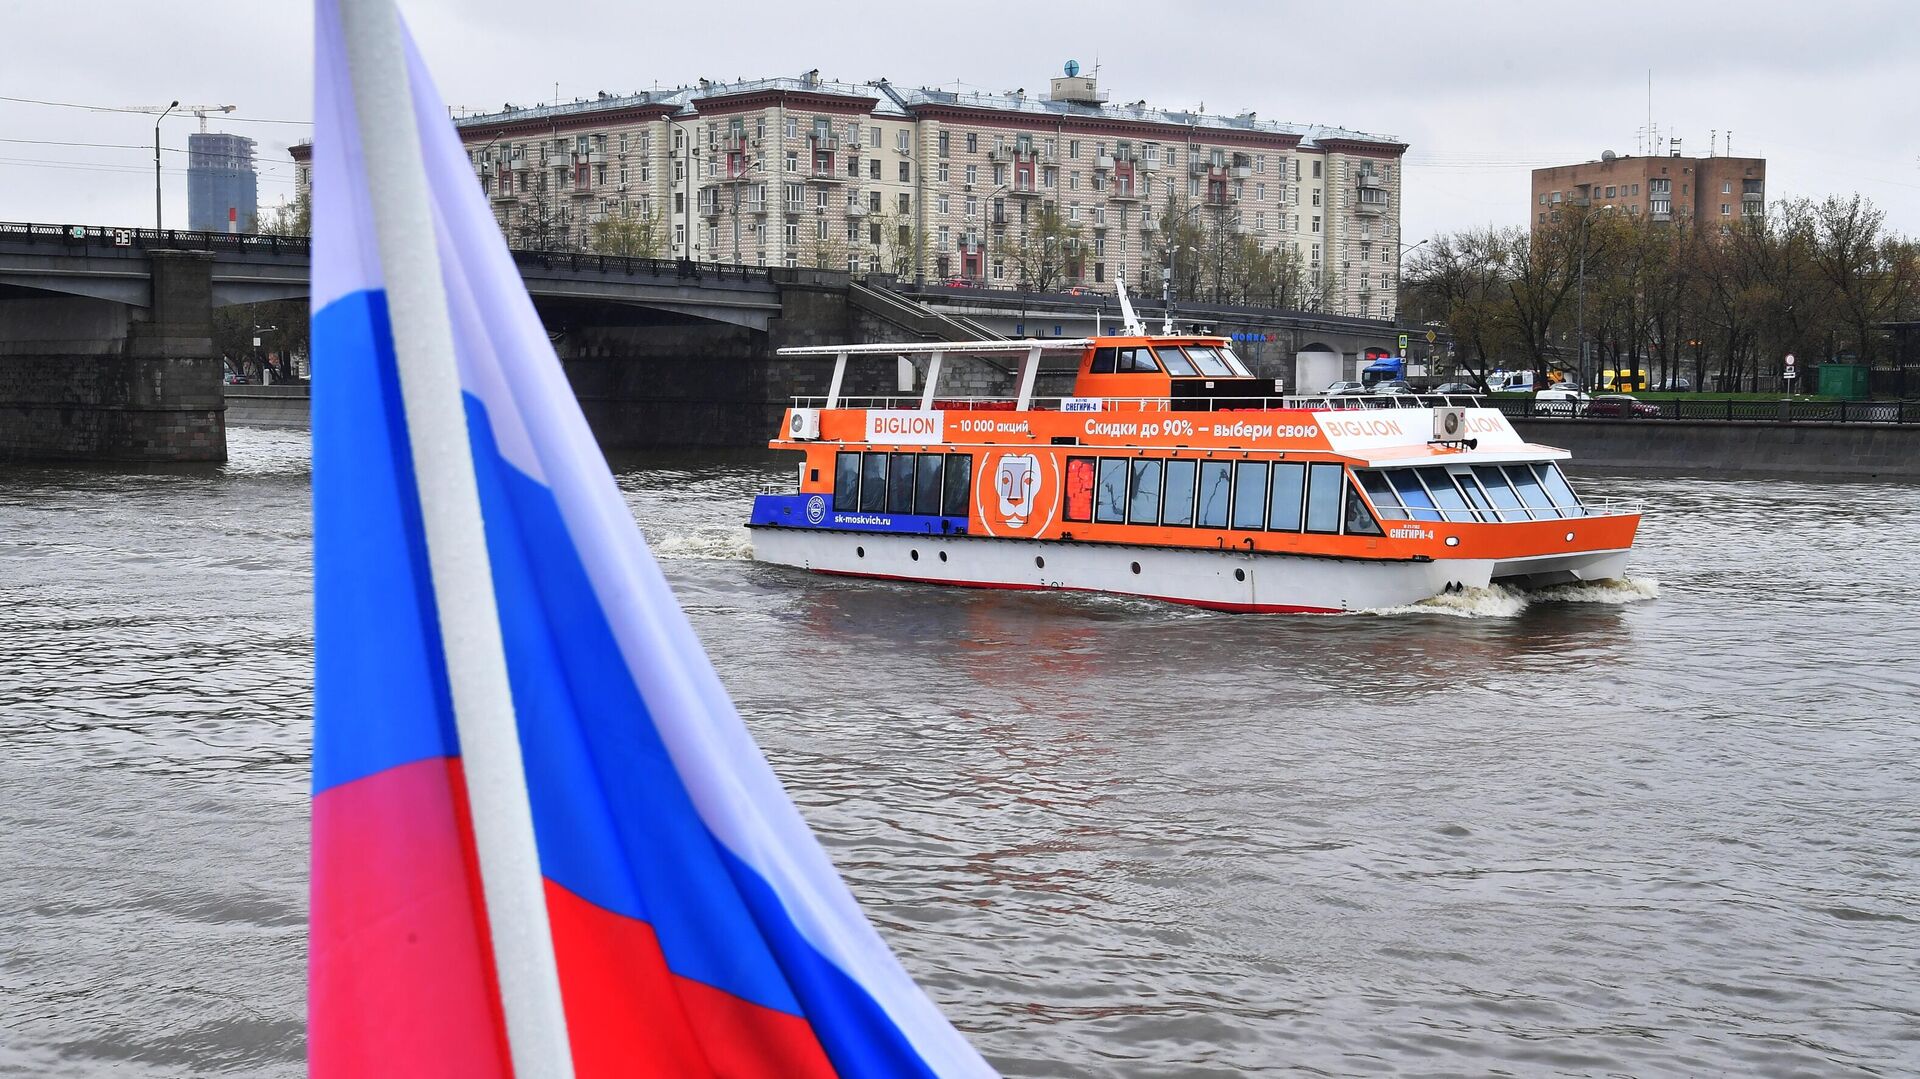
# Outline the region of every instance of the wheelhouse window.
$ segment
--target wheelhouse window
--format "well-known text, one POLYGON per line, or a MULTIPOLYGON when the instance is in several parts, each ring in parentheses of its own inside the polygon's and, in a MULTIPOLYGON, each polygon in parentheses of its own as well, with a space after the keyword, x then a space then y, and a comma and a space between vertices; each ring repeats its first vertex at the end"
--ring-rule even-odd
POLYGON ((836 512, 857 512, 861 472, 861 454, 854 452, 839 452, 836 457, 833 507, 836 512))
POLYGON ((1549 461, 1531 466, 1539 474, 1543 486, 1566 517, 1584 516, 1586 510, 1557 465, 1549 461))
POLYGON ((1158 372, 1160 368, 1153 358, 1151 349, 1144 347, 1118 348, 1115 370, 1120 373, 1151 373, 1158 372))
POLYGON ((1185 351, 1177 346, 1161 345, 1154 350, 1170 375, 1185 377, 1199 376, 1201 372, 1188 357, 1185 351))
POLYGON ((1339 529, 1345 467, 1336 463, 1312 463, 1309 467, 1309 481, 1306 502, 1306 529, 1312 532, 1336 533, 1339 529))
POLYGON ((1233 374, 1232 369, 1227 365, 1214 348, 1206 346, 1186 346, 1184 351, 1203 376, 1228 377, 1233 374))
POLYGON ((1301 531, 1306 474, 1305 462, 1283 462, 1274 463, 1271 474, 1268 519, 1269 530, 1297 532, 1301 531))
POLYGON ((1434 502, 1441 509, 1443 518, 1449 521, 1472 521, 1477 518, 1469 510, 1466 499, 1444 468, 1426 467, 1417 470, 1421 479, 1425 484, 1434 502))
POLYGON ((1560 516, 1550 497, 1531 467, 1524 464, 1503 466, 1516 491, 1534 519, 1550 519, 1560 516))
POLYGON ((1128 503, 1128 523, 1151 525, 1157 523, 1160 511, 1162 474, 1165 462, 1158 459, 1135 459, 1132 463, 1131 488, 1128 503))
POLYGON ((1125 503, 1128 484, 1128 461, 1124 459, 1100 459, 1096 476, 1094 520, 1101 523, 1125 523, 1125 503))
POLYGON ((969 502, 971 494, 971 456, 966 454, 948 454, 946 458, 943 480, 942 512, 945 516, 969 517, 969 502))
POLYGON ((917 455, 902 453, 891 457, 887 506, 888 512, 896 514, 910 514, 914 513, 915 471, 915 460, 917 455))
POLYGON ((1096 349, 1089 373, 1095 374, 1110 374, 1116 371, 1118 349, 1110 347, 1096 349))
POLYGON ((1194 517, 1196 476, 1198 461, 1174 459, 1166 462, 1164 478, 1164 494, 1161 510, 1161 523, 1165 525, 1187 527, 1192 525, 1194 517))
POLYGON ((1382 519, 1457 522, 1509 522, 1584 516, 1586 511, 1559 468, 1548 461, 1528 464, 1430 466, 1356 471, 1356 476, 1382 519))
POLYGON ((1346 508, 1344 514, 1344 531, 1350 535, 1366 535, 1377 536, 1381 535, 1381 528, 1374 518, 1359 490, 1348 484, 1345 489, 1346 508))
POLYGON ((869 453, 863 455, 859 505, 859 510, 864 513, 883 512, 886 506, 886 492, 889 454, 881 453, 869 453))
POLYGON ((1232 466, 1229 462, 1200 461, 1197 505, 1198 509, 1196 523, 1198 527, 1222 529, 1228 525, 1232 466))
POLYGON ((1480 465, 1473 468, 1474 475, 1492 502, 1494 509, 1494 519, 1498 521, 1513 521, 1526 520, 1529 516, 1520 498, 1509 482, 1504 471, 1497 465, 1480 465))
POLYGON ((1376 511, 1385 519, 1407 519, 1408 515, 1386 474, 1378 471, 1360 470, 1355 473, 1376 511))
POLYGON ((939 454, 917 454, 914 498, 915 506, 914 512, 923 515, 939 515, 942 504, 942 479, 944 456, 939 454))
POLYGON ((1394 469, 1386 473, 1405 510, 1408 519, 1433 522, 1442 520, 1432 497, 1426 490, 1415 471, 1411 469, 1394 469))

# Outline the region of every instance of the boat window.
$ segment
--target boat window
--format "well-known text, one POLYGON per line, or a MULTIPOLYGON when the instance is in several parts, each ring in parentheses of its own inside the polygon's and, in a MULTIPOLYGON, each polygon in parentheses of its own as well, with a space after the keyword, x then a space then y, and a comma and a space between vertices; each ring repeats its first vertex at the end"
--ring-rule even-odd
POLYGON ((1582 516, 1585 512, 1582 504, 1557 465, 1550 462, 1535 464, 1535 469, 1540 476, 1544 487, 1557 505, 1561 507, 1565 516, 1582 516))
POLYGON ((1155 373, 1161 370, 1153 358, 1151 349, 1145 347, 1119 348, 1115 371, 1121 373, 1155 373))
POLYGON ((1163 345, 1155 349, 1157 355, 1166 368, 1169 374, 1176 376, 1198 376, 1200 371, 1187 356, 1183 350, 1175 346, 1163 345))
POLYGON ((889 455, 884 453, 868 453, 863 456, 862 476, 859 508, 861 512, 883 512, 886 505, 886 484, 889 455))
POLYGON ((1370 470, 1355 472, 1379 516, 1385 519, 1408 519, 1408 513, 1401 505, 1400 501, 1385 473, 1370 470))
POLYGON ((1124 459, 1101 459, 1098 463, 1097 481, 1095 488, 1095 520, 1102 523, 1123 523, 1125 519, 1125 500, 1128 483, 1128 461, 1124 459))
POLYGON ((1199 369, 1201 374, 1208 376, 1225 377, 1230 376, 1234 373, 1231 367, 1222 359, 1217 350, 1209 346, 1186 345, 1186 354, 1199 369))
POLYGON ((1368 535, 1377 536, 1381 534, 1381 530, 1357 489, 1350 485, 1345 488, 1346 505, 1344 514, 1345 532, 1350 535, 1368 535))
POLYGON ((971 456, 966 454, 948 454, 944 477, 944 493, 942 509, 945 516, 966 517, 970 515, 968 506, 971 494, 971 456))
POLYGON ((1306 466, 1304 462, 1277 462, 1272 466, 1268 520, 1268 529, 1299 532, 1302 524, 1302 507, 1305 484, 1306 466))
POLYGON ((1505 471, 1524 504, 1532 512, 1528 515, 1534 519, 1551 519, 1558 516, 1548 495, 1531 467, 1525 464, 1505 465, 1505 471))
POLYGON ((1306 503, 1306 529, 1315 532, 1338 532, 1340 523, 1341 502, 1345 470, 1343 465, 1336 463, 1314 463, 1309 466, 1309 482, 1306 503))
POLYGON ((914 510, 913 504, 915 484, 915 454, 899 453, 891 457, 888 493, 888 512, 898 514, 911 514, 914 510))
POLYGON ((1465 496, 1469 505, 1476 511, 1479 520, 1490 521, 1499 520, 1488 497, 1475 480, 1470 469, 1464 466, 1455 466, 1447 470, 1460 490, 1465 496))
POLYGON ((1231 464, 1227 462, 1202 461, 1199 468, 1197 526, 1204 528, 1225 528, 1228 521, 1231 464))
POLYGON ((1412 469, 1393 469, 1384 473, 1390 480, 1409 518, 1414 520, 1436 522, 1442 519, 1440 514, 1434 507, 1434 502, 1412 469))
POLYGON ((1077 457, 1068 459, 1066 477, 1066 497, 1065 520, 1083 522, 1092 521, 1092 512, 1095 462, 1092 458, 1077 457))
POLYGON ((1495 520, 1512 521, 1526 520, 1528 516, 1519 497, 1514 490, 1502 470, 1497 466, 1474 466, 1474 473, 1491 499, 1496 511, 1495 520))
POLYGON ((1197 461, 1173 459, 1166 462, 1161 524, 1175 526, 1191 526, 1193 522, 1197 461))
POLYGON ((1163 461, 1156 459, 1135 459, 1132 463, 1132 479, 1128 515, 1129 523, 1151 525, 1157 523, 1160 509, 1163 461))
POLYGON ((1094 357, 1089 372, 1095 374, 1108 374, 1116 372, 1116 361, 1117 349, 1109 347, 1096 349, 1094 357))
POLYGON ((1237 530, 1258 530, 1264 526, 1269 466, 1267 462, 1242 461, 1237 464, 1232 510, 1232 527, 1237 530))
POLYGON ((1220 357, 1227 365, 1234 375, 1241 377, 1253 377, 1250 371, 1238 357, 1228 347, 1221 347, 1216 350, 1220 357))
POLYGON ((834 510, 840 512, 857 512, 861 467, 861 454, 854 452, 841 452, 836 455, 834 495, 834 510))
POLYGON ((1425 467, 1417 470, 1432 496, 1435 503, 1442 511, 1445 520, 1457 522, 1472 521, 1476 519, 1469 509, 1465 498, 1444 468, 1425 467))
POLYGON ((917 456, 915 487, 915 513, 923 515, 939 515, 941 508, 943 454, 921 454, 917 456))

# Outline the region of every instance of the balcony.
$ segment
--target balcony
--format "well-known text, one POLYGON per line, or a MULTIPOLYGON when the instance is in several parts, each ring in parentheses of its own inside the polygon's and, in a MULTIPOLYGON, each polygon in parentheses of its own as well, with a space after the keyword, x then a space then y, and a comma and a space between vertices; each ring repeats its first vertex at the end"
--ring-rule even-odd
POLYGON ((1356 175, 1355 180, 1357 187, 1361 189, 1384 189, 1384 178, 1378 174, 1370 172, 1361 172, 1356 175))
POLYGON ((1249 165, 1234 165, 1231 170, 1232 177, 1237 180, 1244 180, 1249 179, 1252 175, 1252 167, 1249 165))
POLYGON ((1158 230, 1159 225, 1157 220, 1151 216, 1143 216, 1140 225, 1142 233, 1150 233, 1158 230))
POLYGON ((721 145, 723 150, 730 153, 737 153, 744 152, 750 148, 751 144, 744 131, 729 133, 722 141, 721 145))
POLYGON ((1764 201, 1764 193, 1756 191, 1744 191, 1741 196, 1743 203, 1760 203, 1764 201))
POLYGON ((784 212, 789 215, 799 215, 805 212, 807 207, 805 201, 787 201, 784 205, 784 212))
POLYGON ((1357 202, 1354 207, 1354 211, 1357 215, 1372 217, 1384 216, 1388 209, 1388 204, 1384 202, 1357 202))
POLYGON ((1032 183, 1021 185, 1017 184, 1008 188, 1008 194, 1016 197, 1027 198, 1035 198, 1047 193, 1044 189, 1036 188, 1032 183))
POLYGON ((809 141, 813 149, 817 151, 836 151, 839 147, 840 141, 838 135, 828 134, 822 134, 817 132, 809 135, 809 141))
POLYGON ((1107 198, 1113 202, 1134 202, 1139 201, 1144 197, 1138 188, 1123 189, 1116 184, 1108 193, 1107 198))
POLYGON ((831 169, 823 170, 817 169, 805 176, 808 182, 835 184, 843 184, 849 181, 847 177, 831 169))
POLYGON ((858 218, 867 216, 871 211, 867 205, 860 203, 853 203, 848 205, 846 212, 849 217, 858 218))
POLYGON ((1110 169, 1114 168, 1116 162, 1114 157, 1109 155, 1098 155, 1094 161, 1094 168, 1099 169, 1110 169))

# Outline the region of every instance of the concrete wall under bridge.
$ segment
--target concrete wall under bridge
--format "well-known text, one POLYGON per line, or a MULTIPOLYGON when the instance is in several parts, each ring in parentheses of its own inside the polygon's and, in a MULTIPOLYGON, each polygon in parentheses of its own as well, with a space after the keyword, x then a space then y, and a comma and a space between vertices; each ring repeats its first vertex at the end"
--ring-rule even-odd
POLYGON ((1920 480, 1920 426, 1864 423, 1783 423, 1760 421, 1693 421, 1590 419, 1515 420, 1512 425, 1527 441, 1571 450, 1575 468, 1646 468, 1679 471, 1706 476, 1728 472, 1844 476, 1875 479, 1920 480))

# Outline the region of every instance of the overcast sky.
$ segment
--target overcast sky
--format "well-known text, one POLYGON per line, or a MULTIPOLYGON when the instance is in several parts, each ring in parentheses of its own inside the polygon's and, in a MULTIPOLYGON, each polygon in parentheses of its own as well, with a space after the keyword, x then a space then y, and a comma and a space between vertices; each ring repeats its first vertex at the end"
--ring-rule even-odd
MULTIPOLYGON (((478 109, 577 97, 713 79, 793 74, 818 67, 827 78, 1041 93, 1068 58, 1093 68, 1113 100, 1331 124, 1397 136, 1410 144, 1403 213, 1405 238, 1488 223, 1525 223, 1529 168, 1639 150, 1652 68, 1654 122, 1696 154, 1731 131, 1733 153, 1768 157, 1770 198, 1860 191, 1887 210, 1892 228, 1920 234, 1920 14, 1908 0, 1641 4, 1377 0, 1343 3, 969 3, 638 3, 619 0, 399 0, 450 104, 478 109)), ((311 5, 291 0, 0 0, 0 97, 100 105, 236 103, 241 111, 213 125, 260 139, 263 209, 293 190, 286 147, 311 129, 287 122, 311 117, 311 5)), ((0 100, 0 220, 151 225, 152 118, 0 100)), ((168 224, 185 224, 184 154, 164 152, 168 224)), ((183 149, 196 120, 175 116, 163 127, 163 146, 183 149)))

